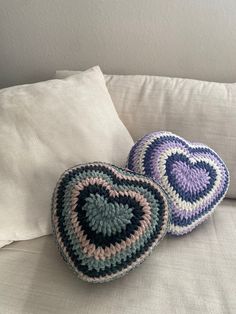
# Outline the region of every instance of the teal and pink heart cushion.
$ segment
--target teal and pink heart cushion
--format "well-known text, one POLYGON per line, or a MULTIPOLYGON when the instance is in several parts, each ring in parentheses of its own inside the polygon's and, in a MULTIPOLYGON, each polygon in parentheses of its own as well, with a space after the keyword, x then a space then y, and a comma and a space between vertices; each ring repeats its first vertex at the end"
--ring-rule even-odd
POLYGON ((229 173, 226 166, 221 158, 211 149, 205 145, 197 143, 192 143, 172 133, 171 132, 155 132, 148 134, 136 142, 130 152, 128 159, 128 168, 131 170, 149 177, 161 185, 167 194, 171 201, 171 220, 168 233, 175 235, 182 235, 191 231, 211 215, 216 207, 224 197, 229 186, 229 173))
POLYGON ((76 166, 66 171, 60 178, 54 191, 52 209, 52 224, 55 238, 60 251, 64 259, 71 267, 80 279, 90 282, 105 282, 122 276, 138 265, 143 262, 165 235, 168 229, 169 219, 169 203, 165 193, 161 187, 151 179, 133 172, 104 163, 99 162, 76 166))

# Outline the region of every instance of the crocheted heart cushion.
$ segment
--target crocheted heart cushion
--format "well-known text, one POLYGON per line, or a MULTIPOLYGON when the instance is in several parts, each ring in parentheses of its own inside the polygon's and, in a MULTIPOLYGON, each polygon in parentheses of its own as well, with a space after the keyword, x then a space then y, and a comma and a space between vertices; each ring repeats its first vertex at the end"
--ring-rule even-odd
POLYGON ((91 282, 105 282, 121 276, 125 274, 143 261, 164 236, 167 232, 169 217, 168 203, 165 193, 154 181, 141 175, 104 163, 91 163, 83 165, 79 165, 66 171, 59 180, 54 193, 52 211, 52 222, 55 238, 63 258, 72 268, 81 279, 91 282))
POLYGON ((134 145, 130 152, 128 160, 128 168, 134 171, 150 177, 160 184, 166 192, 171 201, 171 222, 168 232, 174 235, 181 235, 189 232, 206 219, 214 210, 219 203, 223 198, 229 186, 229 173, 223 161, 213 150, 202 144, 195 143, 191 143, 180 137, 169 132, 154 132, 145 136, 134 145))

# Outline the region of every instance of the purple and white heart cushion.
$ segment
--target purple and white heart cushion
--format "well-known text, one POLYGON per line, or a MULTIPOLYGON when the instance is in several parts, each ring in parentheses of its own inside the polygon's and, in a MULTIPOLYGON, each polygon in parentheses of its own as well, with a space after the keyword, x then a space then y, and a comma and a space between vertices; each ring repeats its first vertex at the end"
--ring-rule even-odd
POLYGON ((197 143, 192 143, 170 132, 155 132, 148 134, 139 140, 133 147, 130 152, 128 159, 128 168, 133 171, 150 177, 161 185, 171 200, 171 220, 169 229, 169 233, 175 235, 182 235, 191 231, 211 215, 216 207, 224 197, 229 186, 229 173, 227 167, 217 153, 205 145, 197 143))

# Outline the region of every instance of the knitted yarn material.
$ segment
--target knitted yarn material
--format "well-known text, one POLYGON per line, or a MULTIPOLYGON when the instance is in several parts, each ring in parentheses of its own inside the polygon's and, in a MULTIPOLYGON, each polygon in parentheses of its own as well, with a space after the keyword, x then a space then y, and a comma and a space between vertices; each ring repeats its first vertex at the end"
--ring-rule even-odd
POLYGON ((229 173, 222 159, 211 149, 205 145, 197 143, 191 143, 180 137, 169 132, 153 132, 140 139, 133 147, 130 152, 128 159, 128 168, 133 171, 137 172, 150 177, 162 186, 171 201, 171 220, 168 232, 174 235, 182 235, 188 233, 210 216, 225 195, 229 186, 229 173))
POLYGON ((80 279, 90 282, 106 282, 124 275, 143 261, 164 236, 168 230, 169 216, 168 200, 162 188, 152 180, 141 175, 137 175, 133 172, 104 163, 96 162, 73 167, 65 172, 60 178, 54 191, 52 209, 52 222, 54 235, 60 251, 64 259, 72 268, 80 279))

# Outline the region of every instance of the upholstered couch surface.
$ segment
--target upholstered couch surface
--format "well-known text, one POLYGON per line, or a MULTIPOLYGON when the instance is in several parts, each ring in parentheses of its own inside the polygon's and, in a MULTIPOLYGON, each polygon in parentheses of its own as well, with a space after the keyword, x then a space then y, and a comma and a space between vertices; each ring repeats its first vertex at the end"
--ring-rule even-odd
POLYGON ((52 236, 47 236, 33 240, 17 242, 5 247, 0 250, 0 314, 30 314, 53 313, 88 314, 93 313, 100 314, 137 314, 178 313, 182 314, 201 313, 227 314, 236 312, 236 224, 236 200, 225 200, 216 210, 215 215, 190 234, 180 238, 167 236, 156 249, 139 268, 122 278, 106 284, 91 284, 80 281, 76 277, 62 260, 59 255, 52 236))

